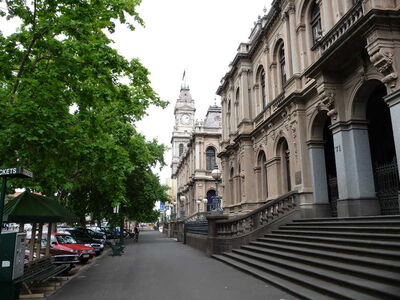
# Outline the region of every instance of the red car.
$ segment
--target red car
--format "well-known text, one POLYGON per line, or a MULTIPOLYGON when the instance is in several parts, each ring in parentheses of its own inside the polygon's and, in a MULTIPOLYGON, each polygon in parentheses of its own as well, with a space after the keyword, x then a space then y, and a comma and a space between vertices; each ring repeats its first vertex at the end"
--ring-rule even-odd
POLYGON ((51 238, 51 244, 52 248, 67 251, 74 254, 79 255, 79 259, 80 263, 86 263, 89 259, 94 257, 96 254, 93 248, 89 246, 81 244, 78 244, 72 236, 64 233, 52 233, 51 238))

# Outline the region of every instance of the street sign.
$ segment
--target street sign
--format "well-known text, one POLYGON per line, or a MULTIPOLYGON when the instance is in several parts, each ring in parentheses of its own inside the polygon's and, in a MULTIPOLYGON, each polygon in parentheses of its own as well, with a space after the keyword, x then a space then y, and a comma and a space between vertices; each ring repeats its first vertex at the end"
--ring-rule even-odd
POLYGON ((21 167, 12 167, 14 168, 10 168, 0 169, 0 177, 12 177, 27 178, 31 178, 33 177, 33 173, 30 171, 21 167))

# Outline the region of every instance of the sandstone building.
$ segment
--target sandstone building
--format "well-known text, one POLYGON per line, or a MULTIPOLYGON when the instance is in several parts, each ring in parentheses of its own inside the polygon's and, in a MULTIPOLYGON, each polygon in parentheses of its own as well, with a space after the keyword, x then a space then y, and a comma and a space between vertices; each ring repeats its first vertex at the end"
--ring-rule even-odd
MULTIPOLYGON (((231 215, 245 213, 271 200, 295 190, 299 192, 302 212, 304 217, 349 216, 390 214, 399 213, 400 107, 400 80, 398 74, 400 67, 400 0, 274 0, 270 11, 256 22, 248 41, 240 44, 229 71, 223 78, 216 94, 221 95, 222 113, 222 136, 220 156, 223 173, 223 185, 224 211, 231 215)), ((190 168, 189 155, 188 160, 179 167, 190 168)), ((192 149, 198 146, 193 143, 192 149)))
POLYGON ((176 103, 174 114, 175 114, 175 125, 171 141, 173 150, 172 169, 172 178, 176 180, 177 189, 176 204, 178 217, 190 217, 197 213, 207 210, 207 204, 210 204, 213 198, 216 194, 216 185, 215 180, 211 177, 211 172, 218 163, 217 159, 217 154, 220 150, 221 128, 221 108, 215 105, 209 107, 204 121, 195 121, 195 103, 191 96, 188 85, 184 84, 181 89, 180 95, 176 103))

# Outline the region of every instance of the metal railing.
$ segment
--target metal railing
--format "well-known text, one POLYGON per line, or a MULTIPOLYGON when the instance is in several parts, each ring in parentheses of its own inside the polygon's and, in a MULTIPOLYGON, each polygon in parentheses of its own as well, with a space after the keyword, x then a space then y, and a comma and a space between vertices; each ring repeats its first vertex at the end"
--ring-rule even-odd
POLYGON ((204 235, 208 235, 208 221, 206 220, 195 220, 197 221, 193 221, 185 223, 185 232, 188 233, 200 234, 204 235))
POLYGON ((400 188, 398 169, 397 162, 395 157, 392 162, 384 163, 375 166, 374 171, 375 184, 377 192, 377 196, 379 200, 381 209, 381 214, 384 215, 399 214, 400 188))
POLYGON ((298 207, 298 200, 299 194, 297 191, 293 191, 267 203, 255 210, 244 215, 225 220, 220 220, 216 221, 216 232, 218 237, 236 237, 248 234, 284 216, 298 207))

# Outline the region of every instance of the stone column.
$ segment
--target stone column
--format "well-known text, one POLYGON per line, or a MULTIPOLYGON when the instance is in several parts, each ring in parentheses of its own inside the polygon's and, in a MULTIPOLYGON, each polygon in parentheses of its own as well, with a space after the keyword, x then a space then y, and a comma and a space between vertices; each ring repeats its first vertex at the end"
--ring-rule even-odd
POLYGON ((384 97, 385 102, 387 103, 390 109, 394 139, 396 154, 399 173, 400 175, 400 89, 384 97))
MULTIPOLYGON (((268 72, 268 68, 270 65, 270 51, 268 45, 266 44, 264 48, 264 53, 265 53, 264 57, 265 65, 264 63, 265 68, 265 72, 266 76, 265 81, 266 79, 266 90, 267 100, 267 104, 273 100, 274 99, 273 94, 273 81, 272 72, 268 72)), ((263 106, 261 110, 265 109, 264 108, 263 106)), ((260 101, 262 107, 262 100, 261 102, 260 101)))
POLYGON ((300 68, 301 70, 305 70, 308 65, 308 63, 311 59, 311 51, 308 51, 309 48, 307 44, 307 40, 305 26, 306 25, 302 24, 297 27, 296 32, 298 34, 300 43, 299 45, 300 57, 300 68))
POLYGON ((204 145, 203 141, 198 141, 199 148, 197 154, 199 157, 199 167, 201 170, 205 170, 206 168, 205 162, 204 160, 205 156, 204 154, 205 152, 204 145))
POLYGON ((242 68, 241 73, 241 77, 240 94, 241 92, 239 106, 240 108, 239 123, 244 120, 250 120, 249 103, 249 94, 248 75, 251 69, 247 68, 242 68))
POLYGON ((270 71, 270 75, 272 80, 271 89, 271 96, 272 94, 271 100, 275 99, 279 93, 278 90, 278 81, 277 76, 278 78, 277 71, 277 66, 276 62, 272 62, 269 67, 270 71))
POLYGON ((338 183, 339 197, 337 207, 338 217, 362 216, 371 215, 380 215, 380 206, 375 194, 374 182, 369 141, 367 126, 367 122, 363 121, 350 121, 348 122, 338 122, 330 127, 333 132, 336 166, 338 178, 338 183))
POLYGON ((254 117, 258 115, 263 109, 262 104, 262 100, 260 94, 260 87, 258 83, 255 83, 253 86, 254 103, 254 117))
POLYGON ((257 188, 256 186, 257 192, 257 196, 256 201, 261 201, 266 199, 263 199, 263 193, 261 188, 260 188, 262 183, 261 172, 261 167, 259 166, 254 168, 254 176, 256 180, 255 181, 257 184, 257 188))
POLYGON ((280 191, 281 189, 280 180, 277 178, 281 178, 280 170, 281 162, 281 158, 279 157, 274 157, 266 162, 267 170, 267 176, 269 192, 268 199, 274 199, 280 196, 280 191))
MULTIPOLYGON (((293 63, 291 55, 292 55, 291 50, 291 43, 289 25, 288 19, 288 15, 287 13, 283 13, 282 19, 283 37, 284 42, 285 58, 286 77, 286 81, 287 81, 292 77, 293 73, 293 63)), ((281 80, 279 80, 281 90, 283 90, 283 88, 281 80)))
MULTIPOLYGON (((235 194, 235 204, 241 204, 242 200, 241 189, 240 187, 241 183, 240 175, 238 173, 234 178, 235 194)), ((238 172, 237 170, 236 172, 238 172)))
POLYGON ((309 152, 311 173, 311 178, 313 189, 313 196, 314 201, 313 206, 313 212, 310 214, 316 217, 326 217, 331 216, 328 191, 326 171, 325 158, 324 141, 308 141, 307 143, 309 152))
POLYGON ((332 2, 330 1, 317 0, 316 2, 320 5, 320 9, 322 30, 324 35, 333 27, 333 15, 332 2))
POLYGON ((242 202, 254 202, 256 198, 255 179, 252 174, 253 174, 254 160, 254 153, 253 146, 251 140, 246 140, 244 147, 244 151, 241 166, 242 170, 242 174, 240 174, 243 183, 242 186, 242 202))
POLYGON ((299 74, 300 72, 300 67, 299 69, 300 64, 299 59, 298 42, 296 30, 295 11, 294 3, 289 7, 288 11, 289 19, 289 23, 290 45, 290 49, 293 72, 293 76, 295 74, 299 74))

